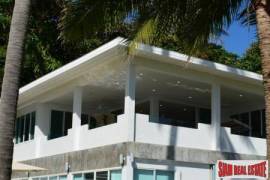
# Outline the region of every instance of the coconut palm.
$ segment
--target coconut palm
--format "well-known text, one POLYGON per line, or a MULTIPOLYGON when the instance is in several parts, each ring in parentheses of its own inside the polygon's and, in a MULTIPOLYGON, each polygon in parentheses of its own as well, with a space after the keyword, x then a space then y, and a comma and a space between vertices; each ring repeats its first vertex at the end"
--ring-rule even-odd
POLYGON ((108 0, 97 1, 85 0, 70 1, 66 1, 66 5, 63 11, 63 17, 59 26, 62 31, 61 36, 64 40, 73 40, 90 37, 99 31, 110 31, 116 26, 123 24, 132 24, 135 30, 133 35, 129 38, 133 39, 130 48, 132 50, 135 43, 140 42, 153 44, 168 35, 173 36, 183 42, 183 46, 190 52, 201 49, 212 37, 219 36, 231 23, 238 14, 236 13, 244 6, 246 10, 240 15, 249 15, 243 22, 249 22, 257 25, 260 48, 262 60, 262 69, 265 94, 266 112, 267 152, 267 159, 270 160, 270 1, 268 0, 153 0, 149 1, 145 0, 135 0, 131 1, 125 0, 117 0, 112 2, 108 0))
POLYGON ((16 115, 17 107, 17 103, 19 83, 19 78, 21 66, 21 63, 23 55, 24 43, 31 3, 30 0, 15 0, 15 2, 12 19, 9 37, 6 59, 5 64, 4 76, 2 86, 1 98, 0 105, 0 165, 0 180, 6 180, 11 179, 11 169, 13 153, 14 124, 16 115))

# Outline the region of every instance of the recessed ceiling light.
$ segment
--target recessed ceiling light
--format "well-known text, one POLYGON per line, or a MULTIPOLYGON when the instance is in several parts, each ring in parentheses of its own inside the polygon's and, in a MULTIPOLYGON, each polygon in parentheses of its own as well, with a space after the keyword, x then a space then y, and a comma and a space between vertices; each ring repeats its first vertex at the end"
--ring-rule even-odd
POLYGON ((139 73, 140 76, 143 76, 143 73, 139 73))
POLYGON ((187 109, 185 108, 182 110, 187 111, 187 109))
POLYGON ((161 104, 158 106, 162 107, 164 105, 161 104))
POLYGON ((241 94, 239 94, 239 97, 243 97, 243 95, 241 94))
POLYGON ((180 84, 181 82, 182 81, 177 81, 177 84, 180 84))
POLYGON ((152 92, 156 92, 156 89, 152 89, 152 92))
POLYGON ((192 96, 188 96, 188 99, 192 99, 192 96))

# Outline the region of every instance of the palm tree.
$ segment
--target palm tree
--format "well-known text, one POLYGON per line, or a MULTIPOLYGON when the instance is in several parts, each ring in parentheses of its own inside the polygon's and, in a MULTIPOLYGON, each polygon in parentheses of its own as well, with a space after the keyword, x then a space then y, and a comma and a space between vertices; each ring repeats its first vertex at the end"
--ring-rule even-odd
POLYGON ((4 75, 2 87, 0 106, 0 180, 7 180, 11 179, 11 168, 13 156, 13 147, 14 127, 17 109, 17 104, 19 83, 19 79, 22 59, 23 57, 24 44, 27 26, 30 10, 31 0, 15 0, 15 2, 12 19, 9 37, 6 59, 5 64, 4 75))
MULTIPOLYGON (((262 71, 264 83, 265 98, 266 114, 266 121, 267 143, 267 156, 268 162, 270 159, 270 6, 269 1, 265 0, 261 0, 255 4, 255 8, 257 25, 259 41, 260 50, 262 59, 262 71)), ((270 171, 268 171, 268 177, 270 177, 270 171)))
POLYGON ((133 0, 135 1, 122 0, 114 1, 114 5, 108 0, 100 1, 80 0, 78 1, 67 1, 63 13, 63 17, 59 26, 62 31, 61 36, 64 40, 73 40, 90 37, 99 31, 105 32, 120 24, 132 24, 135 30, 133 34, 129 38, 133 40, 130 46, 132 51, 134 44, 141 42, 154 44, 158 41, 162 40, 165 36, 169 35, 182 41, 187 51, 192 54, 197 50, 201 49, 209 40, 212 36, 218 36, 222 33, 224 33, 224 29, 230 25, 234 18, 238 16, 238 12, 242 7, 246 5, 245 15, 251 7, 254 13, 250 12, 250 22, 257 25, 260 49, 262 60, 262 68, 265 94, 266 116, 267 148, 267 159, 270 160, 270 0, 154 0, 150 1, 144 0, 133 0), (103 26, 97 26, 97 21, 102 22, 103 26), (98 19, 95 17, 105 17, 98 19))

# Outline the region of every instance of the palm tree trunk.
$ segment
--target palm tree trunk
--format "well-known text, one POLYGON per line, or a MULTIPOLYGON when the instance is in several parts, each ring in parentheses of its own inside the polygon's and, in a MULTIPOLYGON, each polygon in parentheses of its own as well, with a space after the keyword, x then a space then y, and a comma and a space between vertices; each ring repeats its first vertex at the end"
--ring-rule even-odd
POLYGON ((15 4, 12 18, 6 57, 2 89, 0 105, 0 180, 9 180, 11 177, 11 167, 13 156, 13 150, 14 124, 16 116, 19 82, 21 64, 23 57, 24 43, 26 34, 27 26, 30 10, 31 0, 15 0, 15 4))
MULTIPOLYGON (((267 159, 270 163, 270 19, 269 12, 270 6, 269 2, 266 2, 269 0, 262 0, 257 4, 256 5, 256 15, 258 34, 259 38, 259 42, 262 60, 263 82, 264 80, 265 101, 266 111, 265 109, 266 115, 266 123, 267 143, 267 159)), ((268 169, 268 177, 270 178, 270 172, 268 169)))

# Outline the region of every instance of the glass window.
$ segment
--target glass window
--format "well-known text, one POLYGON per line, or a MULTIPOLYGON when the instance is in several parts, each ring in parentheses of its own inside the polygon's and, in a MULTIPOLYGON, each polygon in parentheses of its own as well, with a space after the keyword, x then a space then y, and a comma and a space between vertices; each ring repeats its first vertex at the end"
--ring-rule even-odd
POLYGON ((64 131, 64 135, 67 135, 68 133, 68 129, 71 129, 72 127, 72 113, 70 112, 65 112, 65 120, 64 131))
POLYGON ((18 120, 20 121, 19 126, 20 127, 19 132, 19 142, 23 142, 24 138, 24 116, 23 116, 18 120))
POLYGON ((231 120, 231 121, 224 123, 223 124, 223 125, 231 128, 231 133, 234 134, 246 136, 250 135, 249 134, 250 129, 249 126, 249 113, 241 113, 243 114, 238 114, 230 116, 231 120))
POLYGON ((25 117, 25 125, 24 138, 25 136, 24 141, 25 141, 29 140, 30 126, 30 118, 31 118, 30 114, 27 114, 25 117))
POLYGON ((199 121, 200 123, 211 124, 211 109, 201 108, 199 110, 199 121))
POLYGON ((174 172, 170 171, 156 171, 156 180, 174 180, 174 172))
POLYGON ((265 114, 265 110, 262 110, 262 123, 263 121, 262 128, 262 137, 265 138, 266 138, 266 121, 265 114))
POLYGON ((90 118, 89 125, 89 129, 93 129, 97 127, 97 122, 96 118, 91 116, 90 118))
POLYGON ((151 170, 143 170, 137 169, 135 172, 135 178, 133 179, 138 180, 154 180, 154 172, 151 170))
POLYGON ((67 180, 67 176, 65 175, 61 175, 63 176, 59 176, 59 180, 67 180))
POLYGON ((32 180, 39 180, 38 176, 37 178, 32 178, 32 180))
POLYGON ((135 111, 136 113, 145 114, 149 115, 150 113, 150 102, 145 102, 143 103, 137 104, 135 107, 135 111))
POLYGON ((114 114, 116 116, 120 115, 124 113, 123 109, 117 109, 119 110, 112 111, 111 114, 114 114))
POLYGON ((111 171, 110 172, 110 180, 121 180, 121 170, 113 170, 111 171))
POLYGON ((159 123, 164 124, 166 124, 176 126, 180 126, 193 128, 197 128, 197 124, 195 121, 195 108, 190 106, 174 103, 162 101, 160 101, 159 106, 159 123))
POLYGON ((48 180, 48 177, 40 177, 39 180, 48 180))
POLYGON ((19 127, 20 129, 19 122, 20 124, 19 118, 16 119, 15 130, 15 142, 18 143, 19 141, 19 127))
POLYGON ((15 126, 15 142, 18 143, 22 142, 27 141, 34 138, 34 133, 35 121, 35 117, 36 116, 32 117, 33 113, 35 116, 35 112, 33 112, 25 115, 21 116, 16 119, 15 126))
POLYGON ((30 139, 34 139, 35 127, 35 116, 36 118, 35 112, 32 112, 31 115, 31 126, 30 130, 31 128, 30 133, 30 139))
POLYGON ((48 180, 57 180, 57 176, 52 176, 48 178, 50 179, 48 180))
POLYGON ((84 180, 94 180, 94 173, 87 173, 85 174, 84 175, 84 180))
POLYGON ((255 137, 261 137, 261 111, 257 110, 259 111, 255 111, 251 112, 251 120, 252 132, 252 136, 255 137))
POLYGON ((76 174, 73 176, 73 180, 83 180, 83 178, 82 174, 76 174))
POLYGON ((108 172, 107 171, 103 171, 101 172, 97 172, 96 175, 96 180, 107 180, 108 176, 108 172))
POLYGON ((88 115, 86 114, 82 114, 81 117, 81 125, 89 124, 88 123, 88 115))
POLYGON ((63 136, 63 112, 59 111, 57 111, 53 110, 51 113, 51 122, 50 135, 50 139, 58 138, 59 137, 63 136))

